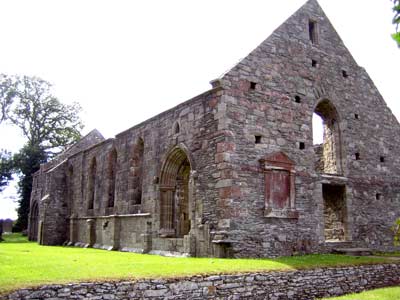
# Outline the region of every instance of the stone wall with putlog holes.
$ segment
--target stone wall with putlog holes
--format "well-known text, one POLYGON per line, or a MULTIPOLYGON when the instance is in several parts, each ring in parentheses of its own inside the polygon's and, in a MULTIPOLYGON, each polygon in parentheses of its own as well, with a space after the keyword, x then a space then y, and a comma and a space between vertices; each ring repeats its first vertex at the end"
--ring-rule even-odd
POLYGON ((231 275, 197 276, 181 279, 161 279, 99 283, 85 283, 61 285, 50 285, 37 288, 23 289, 1 297, 0 300, 33 299, 148 299, 168 299, 172 300, 185 299, 269 299, 273 300, 290 299, 313 299, 328 296, 340 295, 379 287, 400 285, 400 266, 396 264, 387 264, 385 265, 376 265, 352 267, 319 269, 298 271, 243 274, 231 275))
POLYGON ((222 100, 226 105, 226 116, 225 129, 234 133, 225 163, 230 169, 230 181, 226 180, 217 200, 219 217, 218 230, 226 233, 224 239, 229 242, 235 257, 281 256, 296 253, 320 252, 336 242, 345 242, 350 246, 393 251, 393 234, 390 229, 395 220, 400 216, 399 151, 400 126, 364 69, 359 66, 316 1, 310 0, 277 29, 263 42, 220 79, 219 83, 224 89, 222 100), (294 172, 286 172, 290 176, 294 177, 294 187, 288 186, 284 170, 269 163, 260 166, 260 160, 271 160, 277 153, 284 153, 294 163, 294 172), (313 116, 319 117, 323 133, 323 143, 317 146, 313 138, 313 116), (270 186, 265 178, 276 177, 274 185, 270 186), (310 38, 311 27, 317 28, 316 37, 310 38), (331 205, 333 198, 341 205, 331 205))

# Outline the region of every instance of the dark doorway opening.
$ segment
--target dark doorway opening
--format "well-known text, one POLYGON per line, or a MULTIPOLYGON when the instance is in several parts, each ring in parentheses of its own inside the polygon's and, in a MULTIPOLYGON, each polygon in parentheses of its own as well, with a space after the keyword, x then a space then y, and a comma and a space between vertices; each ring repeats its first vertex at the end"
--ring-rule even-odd
POLYGON ((322 190, 324 205, 324 216, 325 230, 324 228, 325 241, 330 242, 340 242, 346 240, 347 232, 347 214, 346 203, 345 190, 346 190, 344 185, 340 185, 322 184, 322 190))

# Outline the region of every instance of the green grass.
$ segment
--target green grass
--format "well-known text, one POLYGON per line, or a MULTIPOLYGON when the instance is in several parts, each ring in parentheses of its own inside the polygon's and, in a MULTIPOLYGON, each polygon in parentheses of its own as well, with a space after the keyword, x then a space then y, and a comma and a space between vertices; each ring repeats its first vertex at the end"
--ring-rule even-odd
POLYGON ((343 296, 339 297, 329 298, 323 298, 326 300, 396 300, 400 299, 400 287, 392 287, 390 288, 385 288, 368 291, 367 291, 360 293, 343 296))
POLYGON ((400 257, 400 251, 396 251, 394 252, 374 252, 374 255, 380 256, 391 257, 400 257))
POLYGON ((24 236, 18 233, 13 233, 11 234, 3 234, 3 243, 28 243, 27 237, 24 236))
POLYGON ((176 258, 92 249, 86 249, 71 247, 58 247, 40 246, 35 243, 29 242, 17 234, 4 236, 5 242, 0 242, 0 293, 18 288, 50 283, 61 283, 83 281, 92 281, 110 279, 125 279, 165 277, 180 277, 198 274, 212 274, 301 269, 323 267, 353 265, 386 262, 385 258, 354 257, 334 255, 312 255, 278 258, 280 259, 226 259, 204 258, 176 258))

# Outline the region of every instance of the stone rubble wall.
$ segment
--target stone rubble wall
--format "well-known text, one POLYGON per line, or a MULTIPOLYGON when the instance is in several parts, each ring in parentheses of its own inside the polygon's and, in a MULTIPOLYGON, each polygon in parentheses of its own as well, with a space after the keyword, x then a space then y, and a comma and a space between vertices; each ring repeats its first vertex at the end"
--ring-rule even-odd
POLYGON ((269 299, 273 300, 288 299, 314 299, 319 297, 340 295, 379 287, 400 285, 400 269, 398 264, 387 264, 385 265, 377 265, 337 268, 318 269, 298 271, 243 274, 231 275, 197 276, 182 279, 152 279, 133 281, 98 283, 85 283, 61 285, 50 285, 37 288, 23 289, 1 297, 0 300, 33 299, 133 299, 223 299, 269 299))
POLYGON ((232 169, 230 181, 225 183, 224 190, 231 189, 229 194, 221 192, 217 200, 220 220, 218 230, 227 232, 225 239, 230 242, 234 257, 288 256, 293 254, 321 252, 329 246, 326 240, 337 239, 337 234, 325 236, 328 230, 340 232, 341 240, 360 246, 382 251, 393 251, 393 234, 390 229, 400 212, 399 169, 399 124, 384 102, 365 70, 356 63, 316 1, 309 1, 293 15, 268 38, 220 79, 224 92, 222 99, 226 105, 226 115, 229 122, 222 123, 233 135, 230 147, 231 151, 225 162, 232 169), (298 218, 287 218, 284 213, 270 217, 268 213, 269 204, 265 195, 269 191, 266 187, 264 175, 260 170, 260 159, 281 151, 295 163, 295 197, 292 209, 298 212, 298 218), (343 216, 340 226, 324 226, 331 221, 325 218, 324 209, 328 204, 322 193, 323 185, 345 187, 344 208, 334 212, 343 216), (325 119, 325 142, 319 148, 314 146, 312 117, 314 113, 325 119), (319 29, 318 44, 311 42, 308 30, 309 20, 317 21, 319 29), (313 59, 318 66, 312 64, 313 59))

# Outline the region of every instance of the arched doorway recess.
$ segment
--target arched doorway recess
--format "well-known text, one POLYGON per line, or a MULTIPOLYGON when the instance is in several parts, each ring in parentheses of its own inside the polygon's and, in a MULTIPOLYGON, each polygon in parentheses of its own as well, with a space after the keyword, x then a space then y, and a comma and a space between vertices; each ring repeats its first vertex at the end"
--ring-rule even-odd
POLYGON ((35 241, 37 241, 38 237, 38 230, 39 212, 38 203, 35 201, 32 206, 31 208, 30 217, 30 240, 35 241))
POLYGON ((188 157, 184 150, 179 147, 175 147, 168 155, 162 167, 160 179, 160 237, 171 237, 182 238, 189 233, 191 227, 190 208, 190 195, 189 184, 192 166, 188 157))

